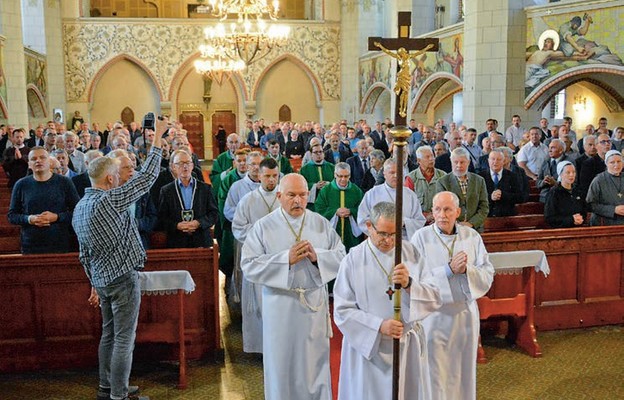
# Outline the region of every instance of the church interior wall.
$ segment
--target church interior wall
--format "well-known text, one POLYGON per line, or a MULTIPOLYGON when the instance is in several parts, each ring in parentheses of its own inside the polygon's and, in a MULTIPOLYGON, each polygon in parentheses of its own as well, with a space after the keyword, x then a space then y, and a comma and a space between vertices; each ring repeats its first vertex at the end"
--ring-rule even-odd
POLYGON ((613 129, 617 126, 624 126, 624 112, 619 112, 611 113, 600 97, 594 92, 585 87, 581 84, 576 84, 566 87, 566 103, 565 114, 573 118, 573 128, 579 136, 584 132, 585 128, 588 124, 593 124, 596 129, 598 126, 598 121, 600 117, 604 116, 608 118, 608 125, 609 129, 613 129), (586 103, 584 108, 582 107, 577 110, 574 109, 575 96, 578 96, 586 99, 586 103))
POLYGON ((21 3, 22 21, 23 33, 23 42, 24 46, 33 50, 41 54, 47 54, 44 15, 44 9, 43 0, 22 0, 21 3))
POLYGON ((94 89, 92 106, 90 112, 82 115, 88 115, 89 121, 102 123, 120 120, 122 111, 126 106, 134 110, 135 120, 140 121, 147 112, 152 111, 160 112, 159 94, 150 77, 140 68, 128 60, 120 60, 114 64, 101 76, 94 89))
POLYGON ((292 121, 319 120, 319 111, 316 105, 315 93, 309 78, 302 69, 292 62, 288 60, 283 60, 272 67, 270 71, 264 75, 258 87, 256 99, 256 118, 261 117, 268 121, 275 121, 279 120, 279 108, 285 104, 291 108, 292 121))

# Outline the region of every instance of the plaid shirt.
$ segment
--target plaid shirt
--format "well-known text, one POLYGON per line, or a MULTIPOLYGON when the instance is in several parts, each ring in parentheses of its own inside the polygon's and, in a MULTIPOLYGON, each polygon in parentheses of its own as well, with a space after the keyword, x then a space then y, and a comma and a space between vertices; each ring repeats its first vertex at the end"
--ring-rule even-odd
POLYGON ((104 190, 96 188, 87 188, 84 196, 76 206, 73 217, 72 224, 78 238, 80 249, 80 260, 93 287, 105 287, 117 278, 135 269, 142 269, 146 258, 146 254, 142 244, 135 219, 131 217, 129 207, 147 192, 158 177, 162 149, 153 147, 141 170, 136 172, 132 178, 122 186, 108 190, 104 190))

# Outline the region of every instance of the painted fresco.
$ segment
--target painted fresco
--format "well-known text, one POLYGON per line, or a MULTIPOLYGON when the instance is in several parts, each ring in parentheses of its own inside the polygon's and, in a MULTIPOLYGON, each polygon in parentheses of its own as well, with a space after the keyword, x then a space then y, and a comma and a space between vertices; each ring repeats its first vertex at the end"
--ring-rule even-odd
POLYGON ((418 57, 414 62, 415 66, 412 71, 412 85, 410 99, 413 101, 421 86, 432 74, 440 72, 446 72, 455 75, 459 80, 463 80, 463 69, 464 63, 463 54, 463 35, 457 34, 444 38, 440 38, 439 48, 437 52, 428 52, 418 57))
POLYGON ((25 55, 26 79, 27 83, 36 86, 44 97, 47 97, 46 58, 36 53, 26 50, 25 55))
POLYGON ((529 19, 527 25, 527 36, 525 82, 526 96, 547 79, 568 69, 582 65, 595 64, 603 64, 617 66, 623 66, 621 55, 624 49, 623 33, 619 28, 620 17, 624 17, 624 7, 613 7, 587 12, 579 12, 537 17, 529 19))
POLYGON ((392 65, 391 58, 381 54, 370 58, 360 60, 359 65, 359 85, 360 89, 359 94, 359 104, 362 104, 365 95, 373 84, 378 83, 382 83, 389 88, 393 88, 392 77, 392 65))

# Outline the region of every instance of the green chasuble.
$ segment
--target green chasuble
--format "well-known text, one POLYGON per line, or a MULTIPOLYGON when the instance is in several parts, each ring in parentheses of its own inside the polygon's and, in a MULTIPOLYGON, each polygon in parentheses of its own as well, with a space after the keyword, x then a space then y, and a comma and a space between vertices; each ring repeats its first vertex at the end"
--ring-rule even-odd
POLYGON ((336 211, 340 208, 345 207, 349 209, 353 220, 353 224, 357 226, 357 212, 364 195, 361 189, 350 181, 345 189, 339 188, 335 180, 323 188, 320 192, 315 203, 315 211, 331 221, 335 217, 337 218, 336 231, 341 238, 347 252, 353 247, 359 244, 362 235, 354 236, 351 226, 350 218, 340 218, 336 216, 336 211))
POLYGON ((308 184, 308 188, 311 193, 308 201, 307 208, 313 211, 315 210, 314 203, 318 194, 313 186, 321 180, 331 182, 334 178, 334 164, 328 162, 323 160, 322 164, 319 165, 313 162, 309 162, 302 167, 299 172, 306 180, 308 184))
MULTIPOLYGON (((279 155, 277 159, 274 158, 276 162, 278 163, 279 172, 284 175, 286 175, 293 172, 293 169, 291 164, 288 158, 279 155)), ((267 158, 273 158, 273 157, 267 155, 267 158)))
POLYGON ((219 264, 219 268, 223 271, 226 276, 230 276, 233 271, 234 253, 234 239, 231 227, 231 222, 225 218, 223 212, 228 193, 231 187, 234 183, 242 178, 235 169, 227 173, 227 174, 220 184, 218 195, 219 220, 221 229, 221 242, 219 243, 220 249, 219 264))
POLYGON ((213 194, 218 202, 218 194, 222 178, 221 177, 222 173, 225 172, 224 177, 229 172, 230 172, 233 166, 233 157, 228 150, 222 153, 213 161, 212 170, 210 174, 211 183, 213 188, 213 194))

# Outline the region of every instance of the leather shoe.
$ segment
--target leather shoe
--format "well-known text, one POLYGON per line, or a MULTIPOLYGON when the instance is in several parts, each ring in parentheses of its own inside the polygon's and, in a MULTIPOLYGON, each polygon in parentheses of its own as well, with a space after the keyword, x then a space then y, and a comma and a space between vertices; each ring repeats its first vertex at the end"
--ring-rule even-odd
MULTIPOLYGON (((97 398, 97 400, 110 400, 110 388, 106 388, 98 387, 97 398)), ((131 398, 138 395, 140 390, 138 386, 129 386, 128 389, 128 397, 131 398)))

